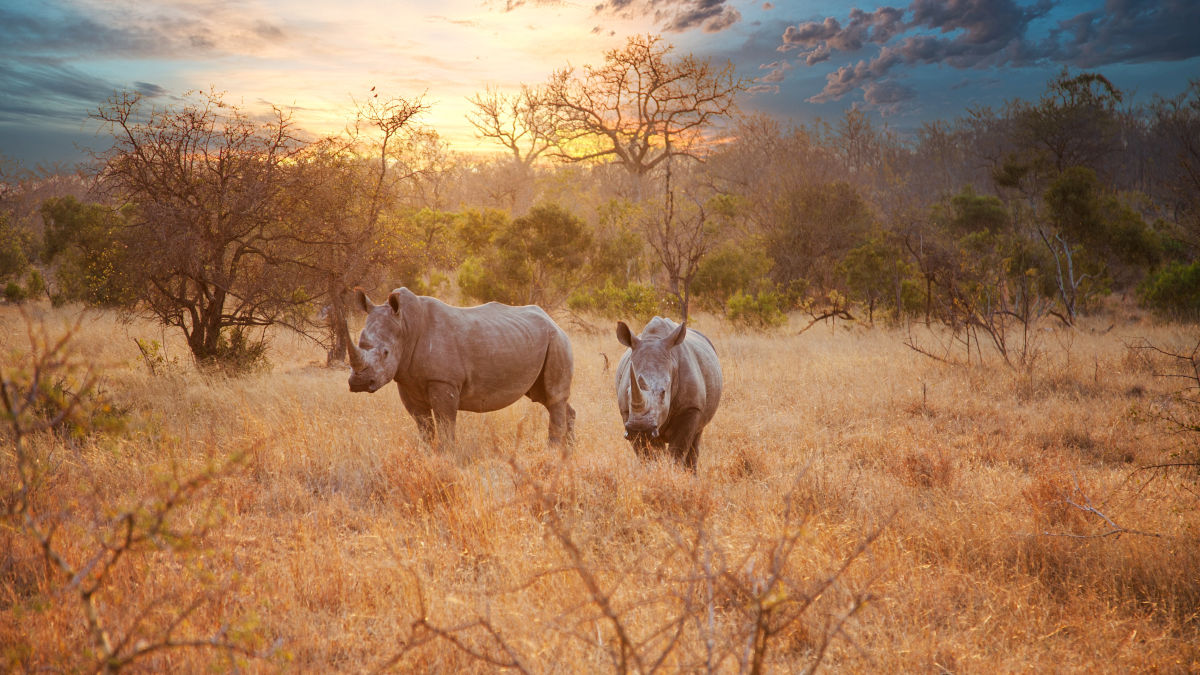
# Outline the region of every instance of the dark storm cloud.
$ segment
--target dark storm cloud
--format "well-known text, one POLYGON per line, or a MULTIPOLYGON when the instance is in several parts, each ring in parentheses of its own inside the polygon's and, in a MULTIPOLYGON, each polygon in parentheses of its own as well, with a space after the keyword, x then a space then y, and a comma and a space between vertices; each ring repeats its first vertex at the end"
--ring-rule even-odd
POLYGON ((157 41, 155 37, 133 28, 107 25, 86 16, 68 11, 44 14, 37 14, 18 12, 10 8, 0 7, 0 54, 16 56, 32 53, 58 52, 72 54, 91 53, 120 54, 150 51, 157 41))
POLYGON ((152 83, 138 81, 133 83, 134 89, 143 96, 149 98, 164 96, 167 94, 167 90, 159 85, 152 83))
POLYGON ((1157 2, 1146 0, 1108 0, 1102 10, 1084 12, 1061 22, 1053 34, 1051 47, 1059 60, 1086 68, 1117 63, 1140 63, 1158 61, 1178 61, 1200 56, 1200 3, 1193 0, 1170 0, 1157 2))
POLYGON ((706 32, 718 32, 731 26, 742 18, 739 11, 731 7, 727 7, 725 0, 695 0, 692 2, 680 3, 664 28, 669 31, 680 32, 694 28, 701 28, 706 32))
POLYGON ((89 107, 105 100, 116 88, 113 84, 85 73, 77 69, 52 63, 0 61, 0 91, 8 92, 7 96, 0 96, 0 116, 9 120, 22 117, 78 119, 79 105, 85 104, 89 107), (76 107, 64 109, 63 102, 76 107))
POLYGON ((183 5, 146 3, 135 7, 115 4, 80 7, 64 2, 53 1, 0 7, 0 58, 52 57, 62 60, 82 58, 155 58, 176 59, 225 52, 234 44, 236 50, 243 51, 286 42, 290 39, 288 31, 278 23, 239 14, 233 17, 183 5))
POLYGON ((698 28, 706 32, 713 33, 722 31, 732 26, 742 19, 741 14, 736 8, 730 6, 729 0, 604 0, 594 6, 595 14, 628 17, 652 16, 661 29, 668 32, 682 32, 698 28))
POLYGON ((132 89, 150 98, 166 95, 164 87, 150 82, 120 81, 120 76, 96 74, 103 68, 98 62, 126 59, 182 59, 223 54, 233 45, 238 50, 261 48, 290 40, 283 25, 239 12, 232 22, 222 6, 164 3, 75 5, 61 0, 49 0, 38 3, 0 3, 0 112, 4 119, 13 123, 37 124, 44 120, 77 119, 100 106, 118 89, 132 89))
POLYGON ((1088 67, 1120 63, 1179 60, 1200 56, 1200 3, 1193 0, 1111 0, 1091 11, 1055 7, 1051 0, 1020 4, 1015 0, 914 0, 906 7, 882 7, 870 12, 852 8, 845 25, 836 16, 790 24, 781 36, 780 52, 795 51, 810 66, 866 51, 863 58, 841 65, 827 75, 824 89, 808 100, 819 102, 833 101, 861 88, 868 104, 893 105, 900 101, 889 100, 910 91, 893 81, 897 67, 936 64, 959 69, 1060 64, 1088 67), (1031 25, 1045 21, 1052 11, 1076 13, 1049 26, 1048 38, 1032 39, 1031 25))

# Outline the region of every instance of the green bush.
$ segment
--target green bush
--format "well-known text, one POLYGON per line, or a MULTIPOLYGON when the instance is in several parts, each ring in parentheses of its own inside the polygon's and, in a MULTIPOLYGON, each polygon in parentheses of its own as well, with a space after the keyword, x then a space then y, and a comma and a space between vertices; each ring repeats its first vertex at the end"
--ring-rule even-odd
POLYGON ((27 299, 27 294, 25 289, 18 283, 14 281, 9 281, 4 288, 4 296, 7 301, 14 303, 19 303, 27 299))
POLYGON ((503 224, 483 253, 469 257, 460 268, 458 276, 459 287, 466 297, 481 301, 495 300, 511 304, 535 304, 554 306, 566 299, 569 289, 577 285, 583 275, 592 241, 584 223, 567 210, 554 204, 544 204, 535 207, 524 216, 503 224))
POLYGON ((771 267, 771 259, 759 248, 747 248, 734 244, 727 244, 705 257, 700 263, 691 285, 691 291, 701 306, 711 309, 724 307, 730 298, 738 292, 748 292, 754 290, 765 281, 771 267))
POLYGON ((94 306, 113 307, 130 306, 136 297, 132 279, 135 262, 129 259, 122 234, 127 226, 127 213, 114 210, 100 204, 80 202, 73 197, 50 198, 42 204, 41 213, 46 229, 41 258, 44 264, 55 263, 56 290, 51 299, 56 306, 73 301, 81 301, 94 306))
POLYGON ((1147 277, 1138 288, 1138 295, 1142 305, 1162 315, 1180 319, 1200 319, 1200 260, 1190 264, 1178 263, 1171 263, 1157 273, 1147 277))
POLYGON ((471 256, 466 259, 459 268, 456 279, 461 293, 467 298, 482 302, 495 301, 512 303, 516 296, 511 289, 505 286, 489 268, 487 260, 477 256, 471 256))
POLYGON ((787 318, 781 308, 782 299, 780 295, 774 291, 763 291, 754 294, 736 293, 729 300, 726 305, 726 316, 731 322, 740 327, 763 330, 779 327, 786 323, 787 318))
POLYGON ((568 307, 573 311, 590 313, 613 319, 629 318, 644 321, 652 317, 659 312, 660 305, 655 291, 652 287, 635 282, 631 282, 622 287, 617 286, 610 278, 603 287, 585 291, 576 291, 568 300, 568 307))
POLYGON ((224 372, 231 375, 240 375, 267 371, 271 368, 267 357, 268 347, 264 340, 251 341, 244 329, 236 327, 222 333, 212 354, 203 362, 197 365, 204 369, 224 372))
POLYGON ((881 232, 873 235, 858 246, 848 252, 838 264, 837 269, 851 298, 867 308, 869 320, 873 322, 876 310, 881 309, 898 318, 920 306, 920 300, 914 300, 912 293, 917 275, 916 269, 904 259, 904 252, 892 236, 881 232))
POLYGON ((29 242, 29 233, 11 224, 7 214, 0 212, 0 283, 10 282, 24 275, 29 266, 29 258, 26 252, 29 242))

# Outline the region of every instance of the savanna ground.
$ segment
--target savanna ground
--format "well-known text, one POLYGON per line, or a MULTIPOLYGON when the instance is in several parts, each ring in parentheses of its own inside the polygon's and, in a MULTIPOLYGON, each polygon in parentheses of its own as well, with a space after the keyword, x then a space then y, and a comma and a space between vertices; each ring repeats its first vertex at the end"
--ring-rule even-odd
MULTIPOLYGON (((1159 325, 1138 317, 1089 319, 1076 330, 1040 329, 1031 368, 1012 370, 985 353, 984 365, 945 364, 904 346, 910 330, 825 323, 800 333, 804 320, 768 335, 737 333, 712 318, 696 321, 717 345, 726 380, 722 406, 706 433, 696 475, 665 461, 639 461, 623 439, 610 370, 622 351, 606 321, 598 332, 564 319, 575 349, 576 446, 565 456, 545 447, 546 413, 528 400, 491 415, 461 414, 458 449, 441 455, 422 446, 392 387, 371 395, 348 393, 345 372, 318 367, 323 352, 285 333, 272 341, 272 371, 234 379, 197 373, 168 334, 152 375, 133 338, 164 339, 156 327, 90 312, 70 344, 101 376, 91 432, 21 437, 29 486, 21 490, 13 434, 3 436, 5 519, 0 534, 0 656, 9 671, 97 670, 101 629, 116 665, 139 671, 492 671, 505 666, 531 672, 695 670, 797 672, 814 667, 853 672, 1193 672, 1200 669, 1200 484, 1194 467, 1138 469, 1177 461, 1197 437, 1176 433, 1155 414, 1182 382, 1156 376, 1152 357, 1130 346, 1141 337, 1166 347, 1196 340, 1196 326, 1159 325)), ((19 352, 29 352, 26 324, 15 309, 0 309, 6 377, 21 372, 19 352)), ((74 313, 33 309, 34 324, 61 335, 74 313)), ((917 324, 910 336, 933 348, 938 338, 917 324)))

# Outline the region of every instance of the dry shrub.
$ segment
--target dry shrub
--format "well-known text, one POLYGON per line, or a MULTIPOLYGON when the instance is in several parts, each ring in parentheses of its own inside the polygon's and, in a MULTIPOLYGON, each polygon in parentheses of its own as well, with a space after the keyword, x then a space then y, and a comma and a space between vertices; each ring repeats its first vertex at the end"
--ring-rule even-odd
POLYGON ((770 451, 760 445, 745 443, 739 443, 719 457, 711 475, 715 480, 734 482, 745 479, 762 479, 770 474, 773 462, 770 451))
POLYGON ((1022 490, 1022 495, 1031 510, 1036 532, 1057 532, 1080 533, 1087 524, 1084 512, 1069 502, 1079 498, 1080 490, 1076 480, 1060 470, 1051 470, 1042 474, 1034 476, 1029 485, 1022 490))
POLYGON ((462 473, 458 466, 442 455, 431 451, 425 452, 412 448, 403 448, 382 465, 381 481, 374 486, 373 495, 393 506, 420 512, 430 512, 436 509, 450 509, 459 503, 463 497, 462 473))
POLYGON ((674 519, 690 519, 703 518, 709 514, 715 505, 712 489, 693 474, 682 470, 673 463, 659 462, 654 464, 646 474, 642 495, 651 517, 674 519))
POLYGON ((898 466, 893 469, 904 483, 912 487, 943 489, 949 487, 954 478, 955 466, 953 459, 941 450, 936 451, 925 448, 921 448, 913 450, 905 451, 898 466))

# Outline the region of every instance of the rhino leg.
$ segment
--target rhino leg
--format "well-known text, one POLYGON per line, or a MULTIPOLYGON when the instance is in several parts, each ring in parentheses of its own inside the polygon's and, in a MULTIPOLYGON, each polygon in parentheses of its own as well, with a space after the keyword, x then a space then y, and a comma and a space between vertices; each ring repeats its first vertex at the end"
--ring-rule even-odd
POLYGON ((427 384, 427 395, 431 405, 433 417, 436 424, 436 430, 439 450, 447 450, 453 448, 455 444, 455 426, 459 403, 459 387, 447 383, 434 381, 427 384))
POLYGON ((550 416, 549 423, 549 441, 551 445, 560 445, 564 443, 568 446, 572 445, 574 441, 574 421, 576 416, 575 409, 564 401, 559 404, 547 407, 550 416))
POLYGON ((404 406, 407 411, 416 423, 421 440, 425 445, 432 445, 434 438, 434 425, 433 412, 431 408, 420 404, 407 398, 401 389, 401 399, 404 406))
POLYGON ((574 429, 575 412, 568 402, 573 371, 573 361, 569 341, 555 337, 548 343, 546 357, 538 377, 526 395, 532 400, 545 406, 549 414, 549 441, 551 445, 572 444, 574 439, 574 429))
POLYGON ((669 451, 674 458, 682 462, 687 469, 694 471, 697 464, 699 439, 702 432, 701 412, 697 409, 692 408, 682 412, 673 421, 669 444, 669 451))
POLYGON ((703 430, 701 427, 696 433, 687 454, 684 458, 684 466, 695 473, 700 447, 700 443, 703 430))

